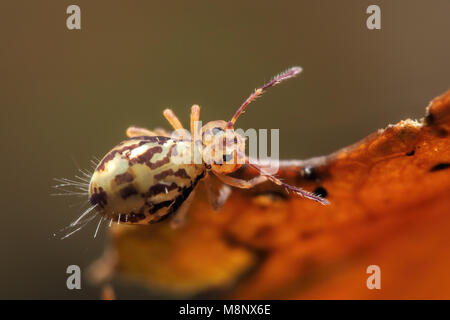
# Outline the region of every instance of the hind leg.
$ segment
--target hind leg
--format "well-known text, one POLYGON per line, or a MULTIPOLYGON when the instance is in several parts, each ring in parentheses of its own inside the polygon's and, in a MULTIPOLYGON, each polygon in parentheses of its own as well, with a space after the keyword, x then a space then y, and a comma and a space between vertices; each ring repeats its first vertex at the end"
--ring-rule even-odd
POLYGON ((148 130, 149 129, 137 127, 131 126, 126 131, 126 135, 130 138, 140 136, 157 136, 158 134, 156 132, 148 130))
POLYGON ((129 138, 140 136, 165 136, 170 137, 171 133, 161 128, 156 128, 152 131, 145 128, 143 128, 131 126, 127 129, 126 134, 129 138))
POLYGON ((193 200, 195 195, 195 190, 193 190, 186 200, 185 200, 175 213, 175 214, 170 222, 170 225, 172 229, 176 229, 182 226, 186 223, 186 217, 193 200))

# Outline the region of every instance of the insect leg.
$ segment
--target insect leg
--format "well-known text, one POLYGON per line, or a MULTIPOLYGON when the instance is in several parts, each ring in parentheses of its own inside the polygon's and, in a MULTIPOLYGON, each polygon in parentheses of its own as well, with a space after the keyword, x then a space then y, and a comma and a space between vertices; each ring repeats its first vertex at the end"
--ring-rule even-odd
POLYGON ((197 145, 197 141, 201 140, 201 131, 200 133, 201 128, 199 128, 200 111, 200 107, 197 105, 193 105, 191 108, 190 122, 190 126, 191 134, 193 138, 193 145, 197 145))
POLYGON ((224 175, 215 173, 216 176, 223 182, 234 187, 245 189, 249 189, 255 186, 268 180, 269 179, 265 176, 261 175, 256 177, 249 180, 245 180, 224 175))
POLYGON ((165 109, 163 113, 164 116, 178 134, 181 139, 189 139, 189 138, 179 119, 178 118, 171 109, 165 109))
POLYGON ((289 191, 293 192, 298 195, 320 203, 324 205, 326 205, 330 204, 329 201, 311 192, 306 191, 301 188, 290 185, 283 182, 277 178, 265 172, 264 171, 263 169, 256 165, 252 164, 249 163, 248 165, 257 170, 261 175, 260 177, 265 177, 269 180, 275 184, 280 186, 284 188, 289 192, 289 191))
POLYGON ((204 184, 205 184, 208 198, 210 204, 215 211, 220 210, 228 198, 231 193, 231 188, 226 184, 221 181, 212 174, 208 173, 203 180, 204 184))
POLYGON ((175 229, 180 227, 184 225, 186 221, 186 216, 189 209, 195 196, 195 191, 194 189, 191 193, 178 209, 170 222, 170 224, 171 228, 175 229))
POLYGON ((145 128, 143 128, 131 126, 126 131, 126 135, 130 138, 140 136, 157 136, 158 134, 145 128))
POLYGON ((176 131, 177 130, 183 129, 183 127, 179 119, 178 118, 171 109, 165 109, 163 113, 163 114, 166 119, 176 131))
POLYGON ((193 105, 191 108, 190 122, 190 126, 191 134, 194 134, 198 128, 198 122, 200 118, 200 107, 197 105, 193 105))

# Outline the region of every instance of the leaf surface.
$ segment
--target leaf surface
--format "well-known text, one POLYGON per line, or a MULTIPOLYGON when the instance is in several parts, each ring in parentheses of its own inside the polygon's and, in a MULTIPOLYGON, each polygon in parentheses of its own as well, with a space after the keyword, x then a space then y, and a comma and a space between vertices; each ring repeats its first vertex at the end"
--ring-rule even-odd
MULTIPOLYGON (((356 298, 450 298, 450 128, 450 90, 431 102, 427 109, 426 117, 420 121, 405 120, 370 135, 356 144, 326 156, 303 161, 283 162, 277 176, 289 183, 326 196, 332 205, 326 206, 288 194, 272 184, 266 183, 251 190, 233 190, 232 194, 220 212, 213 211, 208 203, 204 186, 200 186, 188 215, 188 221, 181 229, 171 229, 168 222, 147 226, 116 226, 111 229, 111 241, 104 258, 93 265, 92 273, 98 281, 120 274, 168 297, 210 297, 254 299, 356 298), (378 265, 381 269, 381 290, 369 290, 366 285, 368 265, 378 265)), ((246 166, 236 174, 241 177, 251 177, 256 173, 246 166)))

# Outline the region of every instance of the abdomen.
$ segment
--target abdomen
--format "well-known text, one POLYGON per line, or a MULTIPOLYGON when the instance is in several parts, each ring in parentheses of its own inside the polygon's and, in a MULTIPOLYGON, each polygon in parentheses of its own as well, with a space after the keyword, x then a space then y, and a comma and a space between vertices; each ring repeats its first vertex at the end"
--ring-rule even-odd
POLYGON ((185 200, 205 173, 205 168, 203 164, 182 163, 181 157, 186 156, 190 160, 191 148, 189 141, 177 141, 167 137, 150 137, 144 136, 127 139, 114 148, 101 160, 92 177, 90 184, 90 200, 92 205, 96 205, 106 217, 118 221, 132 223, 151 223, 159 221, 175 211, 185 200))

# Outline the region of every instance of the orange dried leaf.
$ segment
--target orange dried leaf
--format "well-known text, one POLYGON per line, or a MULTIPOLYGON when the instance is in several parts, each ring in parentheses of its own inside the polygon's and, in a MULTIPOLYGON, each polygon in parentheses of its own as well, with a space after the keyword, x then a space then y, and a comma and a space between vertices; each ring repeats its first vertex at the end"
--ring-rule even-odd
MULTIPOLYGON (((235 190, 219 214, 211 210, 201 186, 188 215, 187 224, 180 229, 172 230, 167 222, 148 226, 117 226, 113 228, 107 263, 105 259, 94 265, 92 273, 102 280, 115 273, 131 277, 155 290, 178 297, 190 297, 213 292, 219 297, 252 299, 269 298, 450 298, 450 253, 448 249, 450 244, 450 91, 430 102, 425 119, 420 122, 406 120, 371 135, 356 144, 325 157, 283 163, 278 176, 295 185, 327 195, 331 205, 325 206, 287 194, 269 182, 251 190, 235 190), (373 264, 381 266, 382 290, 368 290, 366 268, 373 264)), ((237 174, 243 177, 255 175, 251 168, 244 168, 237 174)))

